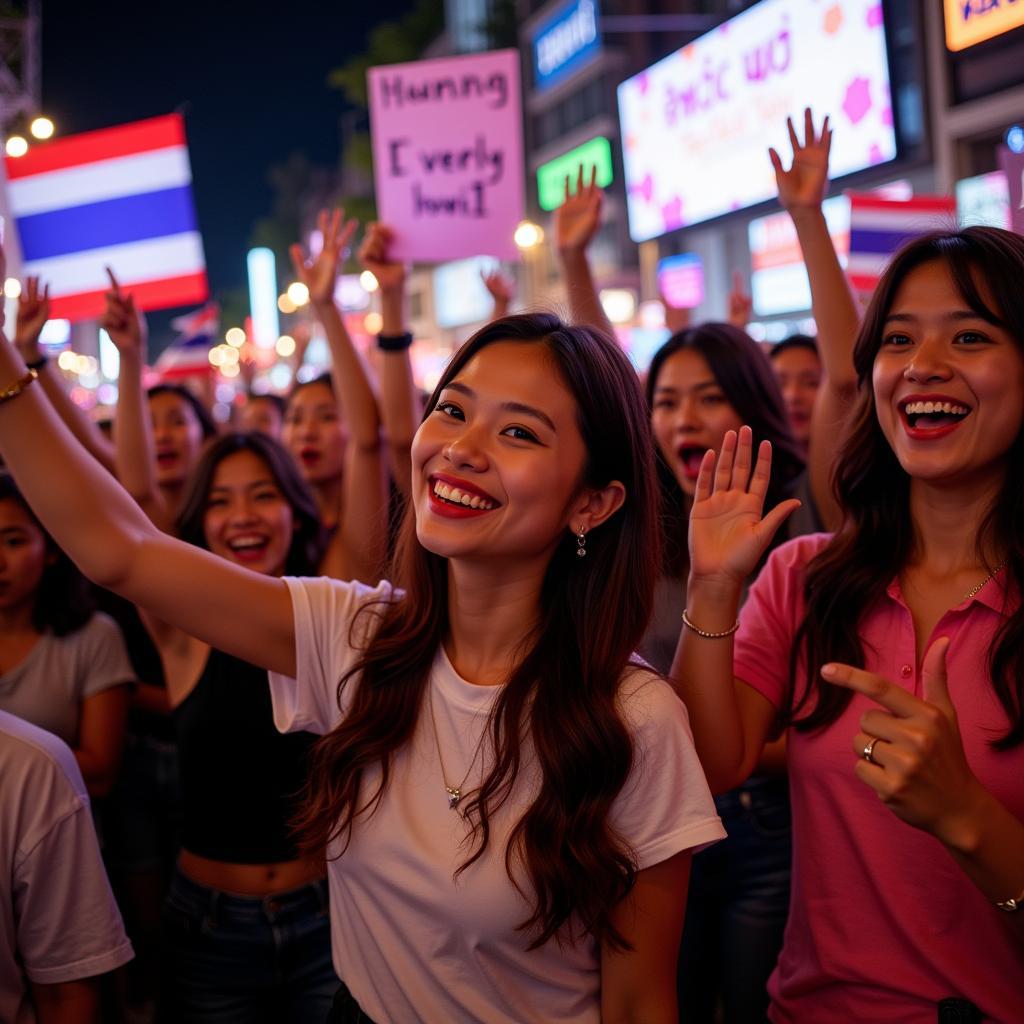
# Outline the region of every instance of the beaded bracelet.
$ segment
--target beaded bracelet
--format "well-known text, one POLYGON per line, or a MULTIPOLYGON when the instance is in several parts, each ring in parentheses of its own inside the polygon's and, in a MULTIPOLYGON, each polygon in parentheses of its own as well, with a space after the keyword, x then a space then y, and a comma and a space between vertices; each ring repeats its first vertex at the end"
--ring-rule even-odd
POLYGON ((706 639, 721 639, 733 635, 739 628, 739 619, 730 629, 719 632, 711 632, 703 630, 696 626, 689 618, 685 608, 682 614, 683 624, 689 629, 699 636, 706 639))

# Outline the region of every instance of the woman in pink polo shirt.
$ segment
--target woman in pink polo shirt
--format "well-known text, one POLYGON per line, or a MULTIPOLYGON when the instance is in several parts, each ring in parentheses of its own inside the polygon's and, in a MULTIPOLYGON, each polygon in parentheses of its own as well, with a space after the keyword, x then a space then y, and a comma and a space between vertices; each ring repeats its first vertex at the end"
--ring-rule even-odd
POLYGON ((1024 1009, 1024 839, 1024 615, 1019 598, 1024 569, 1021 523, 1024 510, 1024 239, 1005 231, 978 227, 916 239, 895 256, 867 312, 853 355, 861 389, 834 473, 844 518, 837 534, 801 537, 774 550, 736 619, 741 586, 795 502, 784 502, 762 517, 771 453, 763 444, 754 467, 750 430, 727 436, 719 458, 706 454, 690 520, 691 571, 683 635, 672 672, 688 705, 697 746, 713 789, 726 790, 747 776, 768 737, 787 729, 794 832, 793 894, 784 947, 769 985, 772 1021, 866 1020, 904 1024, 935 1021, 944 999, 984 1020, 1019 1021, 1024 1009))

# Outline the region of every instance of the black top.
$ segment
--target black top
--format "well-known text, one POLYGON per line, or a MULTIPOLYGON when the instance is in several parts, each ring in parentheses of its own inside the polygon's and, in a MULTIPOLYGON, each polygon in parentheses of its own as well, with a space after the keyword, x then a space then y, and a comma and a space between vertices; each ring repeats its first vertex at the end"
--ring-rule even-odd
POLYGON ((190 852, 214 860, 240 864, 284 862, 299 856, 288 825, 297 807, 297 796, 305 780, 308 753, 316 737, 309 733, 280 734, 274 726, 267 671, 212 649, 201 677, 191 693, 174 711, 178 734, 183 811, 182 846, 190 852))

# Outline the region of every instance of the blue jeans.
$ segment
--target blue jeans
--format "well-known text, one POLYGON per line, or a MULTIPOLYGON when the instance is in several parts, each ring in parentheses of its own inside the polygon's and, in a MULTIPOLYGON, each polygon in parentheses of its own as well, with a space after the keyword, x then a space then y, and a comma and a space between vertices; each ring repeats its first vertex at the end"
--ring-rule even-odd
POLYGON ((716 804, 729 838, 694 856, 678 975, 679 1019, 691 1024, 708 1024, 715 1020, 716 1005, 721 1003, 724 1024, 762 1024, 766 1019, 769 999, 765 988, 781 948, 789 902, 791 859, 791 824, 787 780, 755 776, 742 786, 716 798, 716 804))
POLYGON ((199 885, 176 869, 164 909, 164 962, 166 973, 160 1019, 168 1024, 323 1024, 339 986, 331 961, 327 887, 325 880, 264 898, 233 895, 199 885))

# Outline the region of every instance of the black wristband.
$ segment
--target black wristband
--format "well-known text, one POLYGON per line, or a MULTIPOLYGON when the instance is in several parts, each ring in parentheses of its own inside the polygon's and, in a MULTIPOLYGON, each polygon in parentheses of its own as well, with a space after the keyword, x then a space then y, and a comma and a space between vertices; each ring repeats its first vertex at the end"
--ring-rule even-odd
POLYGON ((36 360, 30 362, 26 362, 26 367, 31 370, 39 371, 46 366, 49 360, 48 355, 42 355, 36 360))
POLYGON ((378 346, 382 351, 389 352, 395 352, 407 350, 411 345, 413 341, 413 335, 409 332, 399 335, 386 335, 382 334, 378 335, 378 346))

